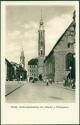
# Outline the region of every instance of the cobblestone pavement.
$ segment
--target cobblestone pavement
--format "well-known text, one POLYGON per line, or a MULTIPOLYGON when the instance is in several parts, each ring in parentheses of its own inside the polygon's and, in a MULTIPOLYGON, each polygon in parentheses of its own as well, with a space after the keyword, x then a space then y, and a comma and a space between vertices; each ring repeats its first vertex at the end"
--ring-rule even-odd
MULTIPOLYGON (((6 102, 11 102, 18 103, 16 102, 25 103, 23 102, 30 103, 28 102, 35 103, 59 103, 57 102, 64 103, 62 102, 67 103, 65 102, 71 103, 75 102, 75 91, 73 91, 66 89, 63 87, 58 86, 54 84, 52 86, 51 84, 47 86, 47 85, 43 83, 38 83, 40 82, 36 83, 31 83, 25 82, 23 86, 22 86, 18 89, 17 89, 13 92, 10 94, 6 96, 6 102)), ((23 84, 23 83, 24 82, 20 83, 23 84)))

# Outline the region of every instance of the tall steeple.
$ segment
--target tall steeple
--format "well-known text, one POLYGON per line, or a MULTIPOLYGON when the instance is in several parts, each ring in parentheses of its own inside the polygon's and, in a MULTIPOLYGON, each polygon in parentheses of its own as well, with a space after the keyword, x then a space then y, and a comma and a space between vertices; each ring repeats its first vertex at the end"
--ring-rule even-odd
POLYGON ((38 34, 38 71, 39 75, 42 75, 43 77, 44 71, 44 65, 43 67, 44 63, 45 51, 45 35, 44 24, 42 16, 42 9, 41 11, 41 15, 39 27, 38 34))
POLYGON ((41 16, 39 29, 42 30, 44 29, 44 24, 42 16, 42 8, 41 10, 41 16))
POLYGON ((25 60, 23 48, 22 47, 20 58, 20 64, 24 69, 25 67, 25 60))
POLYGON ((41 11, 41 17, 39 26, 38 35, 38 56, 45 56, 45 35, 44 24, 42 16, 42 9, 41 11))

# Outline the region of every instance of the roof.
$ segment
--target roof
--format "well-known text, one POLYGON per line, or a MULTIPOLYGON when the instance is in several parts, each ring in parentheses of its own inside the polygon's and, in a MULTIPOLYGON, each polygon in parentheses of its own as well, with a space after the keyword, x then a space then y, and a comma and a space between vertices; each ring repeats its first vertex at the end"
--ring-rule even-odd
POLYGON ((13 67, 14 66, 18 67, 17 68, 21 67, 23 70, 27 72, 26 69, 22 68, 21 65, 14 62, 9 62, 5 57, 5 61, 13 67))
POLYGON ((38 59, 36 58, 34 59, 30 59, 32 60, 28 61, 28 65, 37 65, 38 61, 38 59))
POLYGON ((11 62, 12 65, 19 67, 21 65, 16 63, 16 62, 11 62))
POLYGON ((54 51, 53 52, 53 48, 48 55, 48 56, 45 57, 44 62, 51 56, 54 51))
POLYGON ((5 58, 5 60, 8 64, 13 65, 8 61, 9 60, 5 58))
POLYGON ((56 44, 55 45, 52 50, 54 49, 61 40, 62 38, 71 26, 73 25, 74 21, 71 22, 71 23, 62 35, 58 40, 56 44))
POLYGON ((5 61, 11 63, 6 59, 5 57, 5 61))
POLYGON ((68 30, 74 23, 74 21, 72 21, 68 27, 61 36, 58 40, 57 42, 52 49, 48 55, 45 59, 44 62, 49 58, 54 51, 54 50, 58 44, 61 40, 62 38, 68 30))

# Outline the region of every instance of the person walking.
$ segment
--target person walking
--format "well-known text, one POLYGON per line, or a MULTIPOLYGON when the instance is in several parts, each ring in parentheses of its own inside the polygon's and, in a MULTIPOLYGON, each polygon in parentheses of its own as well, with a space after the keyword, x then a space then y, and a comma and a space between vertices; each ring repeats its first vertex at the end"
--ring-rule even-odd
POLYGON ((47 85, 46 83, 47 87, 49 83, 47 78, 47 85))

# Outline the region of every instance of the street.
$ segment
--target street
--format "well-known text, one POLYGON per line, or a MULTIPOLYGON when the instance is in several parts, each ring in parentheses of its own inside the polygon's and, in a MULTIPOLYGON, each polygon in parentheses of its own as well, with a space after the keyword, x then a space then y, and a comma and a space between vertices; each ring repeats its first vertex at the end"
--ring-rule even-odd
MULTIPOLYGON (((67 103, 65 102, 71 103, 75 102, 75 91, 69 90, 59 86, 59 87, 54 84, 52 86, 51 84, 47 86, 45 85, 47 84, 41 83, 31 83, 25 82, 25 84, 11 93, 5 97, 7 103, 19 103, 17 102, 22 103, 59 103, 57 102, 62 103, 67 103)), ((22 82, 21 84, 23 84, 22 82)))

